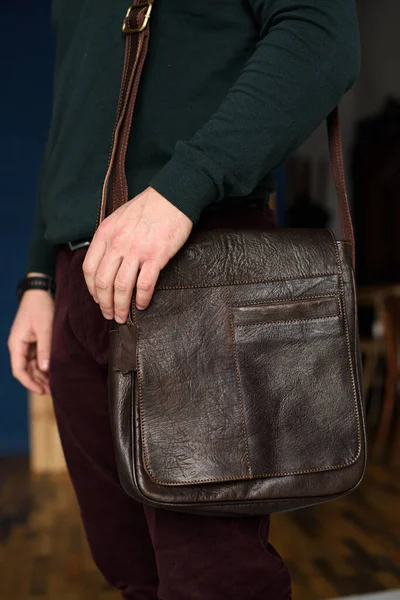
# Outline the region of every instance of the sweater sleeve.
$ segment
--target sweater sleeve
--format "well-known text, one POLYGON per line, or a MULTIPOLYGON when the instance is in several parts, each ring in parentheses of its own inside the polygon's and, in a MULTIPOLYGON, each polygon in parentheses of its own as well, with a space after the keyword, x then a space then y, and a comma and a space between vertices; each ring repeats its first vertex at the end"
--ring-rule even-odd
POLYGON ((338 103, 341 97, 353 84, 358 76, 360 59, 359 38, 355 0, 247 0, 259 25, 260 37, 253 54, 219 108, 208 121, 190 140, 177 143, 172 157, 149 184, 195 222, 207 205, 220 199, 250 194, 264 177, 296 150, 338 103))
POLYGON ((55 272, 55 261, 56 249, 54 245, 48 242, 45 238, 45 222, 43 216, 41 204, 43 177, 47 156, 48 141, 46 144, 38 179, 36 206, 28 251, 28 257, 26 265, 26 273, 33 272, 41 273, 54 278, 55 272))
POLYGON ((42 273, 51 277, 54 277, 55 269, 55 259, 56 249, 53 245, 46 241, 44 236, 45 232, 45 224, 42 217, 41 209, 39 200, 38 198, 35 214, 33 228, 30 240, 26 268, 26 273, 33 272, 42 273))

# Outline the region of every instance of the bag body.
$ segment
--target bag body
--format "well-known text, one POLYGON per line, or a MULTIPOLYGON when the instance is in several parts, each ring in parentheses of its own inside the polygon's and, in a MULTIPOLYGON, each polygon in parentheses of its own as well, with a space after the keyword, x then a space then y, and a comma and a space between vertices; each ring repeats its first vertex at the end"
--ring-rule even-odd
MULTIPOLYGON (((141 502, 170 510, 223 516, 266 514, 309 506, 347 494, 359 484, 365 471, 366 445, 354 276, 354 238, 346 191, 338 112, 336 108, 327 120, 331 159, 338 200, 342 239, 339 243, 329 230, 206 229, 196 228, 185 245, 161 272, 151 304, 145 311, 137 311, 133 297, 129 321, 123 325, 113 323, 110 329, 110 356, 109 387, 111 423, 120 480, 127 493, 141 502)), ((125 157, 140 78, 147 51, 149 34, 147 23, 154 0, 133 3, 125 19, 126 52, 111 151, 99 211, 99 221, 129 199, 125 170, 125 157)))
POLYGON ((361 480, 365 467, 365 433, 361 387, 361 368, 356 321, 355 289, 349 244, 337 242, 329 230, 214 230, 197 232, 161 273, 151 305, 144 311, 137 311, 132 302, 132 320, 123 325, 113 324, 110 333, 110 395, 112 426, 120 479, 127 493, 139 500, 162 508, 215 515, 233 514, 254 515, 295 509, 332 499, 352 491, 361 480))

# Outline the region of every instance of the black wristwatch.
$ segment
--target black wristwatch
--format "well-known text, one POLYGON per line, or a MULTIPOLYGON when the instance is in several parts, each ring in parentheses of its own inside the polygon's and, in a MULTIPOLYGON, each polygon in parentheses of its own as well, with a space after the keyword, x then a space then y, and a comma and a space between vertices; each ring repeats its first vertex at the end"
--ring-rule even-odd
POLYGON ((55 283, 53 279, 49 277, 41 276, 33 276, 31 277, 26 277, 21 281, 19 283, 17 287, 17 296, 19 301, 21 300, 24 293, 29 290, 41 290, 49 292, 50 294, 54 296, 55 290, 55 283))

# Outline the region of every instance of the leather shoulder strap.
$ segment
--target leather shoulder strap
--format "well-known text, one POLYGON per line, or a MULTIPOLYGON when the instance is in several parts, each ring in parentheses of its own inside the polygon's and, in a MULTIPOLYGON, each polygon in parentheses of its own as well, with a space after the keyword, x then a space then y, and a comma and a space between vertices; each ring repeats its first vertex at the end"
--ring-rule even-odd
POLYGON ((103 187, 97 222, 98 225, 105 217, 107 210, 111 213, 129 200, 125 166, 125 161, 133 114, 141 76, 148 48, 150 28, 148 24, 153 6, 154 0, 141 1, 135 0, 127 12, 122 25, 122 31, 125 36, 125 52, 121 83, 116 115, 112 137, 112 141, 108 165, 103 187))
POLYGON ((328 139, 331 165, 336 191, 339 214, 342 241, 347 241, 351 243, 353 268, 355 266, 355 247, 354 232, 349 204, 346 184, 344 163, 342 138, 341 134, 338 108, 337 106, 327 118, 328 139))
MULTIPOLYGON (((147 52, 150 32, 149 21, 153 5, 155 0, 140 1, 136 0, 128 10, 122 25, 122 30, 126 39, 124 63, 121 84, 108 167, 104 183, 98 217, 98 224, 105 218, 107 207, 111 213, 129 200, 125 167, 125 160, 135 104, 141 76, 147 52)), ((338 203, 342 240, 350 242, 352 246, 353 266, 355 262, 354 235, 346 187, 342 141, 340 129, 338 107, 327 118, 327 123, 330 157, 338 203)))

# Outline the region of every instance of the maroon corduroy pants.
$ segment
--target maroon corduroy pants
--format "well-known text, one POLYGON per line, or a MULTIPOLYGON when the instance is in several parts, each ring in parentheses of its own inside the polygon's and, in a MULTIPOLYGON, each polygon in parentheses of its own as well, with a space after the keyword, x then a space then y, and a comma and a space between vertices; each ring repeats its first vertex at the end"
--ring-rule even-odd
MULTIPOLYGON (((273 547, 268 542, 269 517, 219 518, 181 514, 144 506, 129 497, 120 486, 113 451, 107 403, 108 324, 86 289, 82 271, 85 249, 70 252, 69 247, 63 247, 58 254, 56 281, 56 306, 50 375, 52 392, 58 425, 69 471, 80 507, 83 522, 94 560, 107 581, 128 600, 291 600, 290 577, 287 567, 273 547)), ((242 226, 267 227, 273 224, 270 211, 247 210, 244 215, 243 209, 230 212, 221 222, 221 216, 213 215, 202 219, 203 226, 242 226)))

